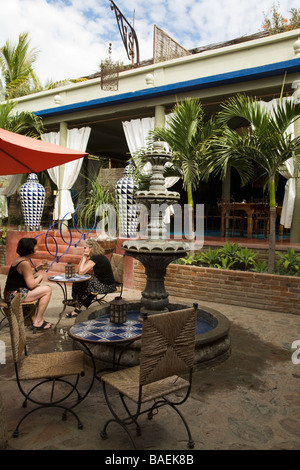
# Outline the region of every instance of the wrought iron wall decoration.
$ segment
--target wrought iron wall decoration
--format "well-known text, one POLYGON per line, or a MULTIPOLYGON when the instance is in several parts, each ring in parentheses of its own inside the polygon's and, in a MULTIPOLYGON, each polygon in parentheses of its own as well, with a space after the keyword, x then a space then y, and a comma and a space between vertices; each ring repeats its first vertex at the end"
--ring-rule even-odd
POLYGON ((126 19, 114 2, 111 0, 110 1, 111 10, 115 12, 115 14, 122 40, 125 47, 128 58, 129 58, 134 66, 135 61, 138 66, 140 61, 139 54, 139 46, 137 37, 136 33, 134 29, 126 19))

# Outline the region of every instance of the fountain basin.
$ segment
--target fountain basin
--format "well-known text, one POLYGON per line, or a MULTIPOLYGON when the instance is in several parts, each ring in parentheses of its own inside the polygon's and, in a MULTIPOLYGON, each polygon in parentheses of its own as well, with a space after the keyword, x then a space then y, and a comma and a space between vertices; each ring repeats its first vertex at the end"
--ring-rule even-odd
MULTIPOLYGON (((209 367, 224 361, 230 356, 231 346, 229 331, 230 331, 230 322, 223 314, 213 309, 206 307, 198 307, 197 316, 197 322, 195 344, 195 359, 194 364, 195 370, 205 367, 209 367)), ((96 361, 100 363, 104 367, 109 367, 113 361, 113 346, 108 344, 90 344, 88 346, 96 361)), ((138 340, 126 347, 121 358, 120 365, 126 367, 134 366, 139 364, 139 360, 141 341, 138 340)), ((96 306, 95 305, 78 315, 76 319, 76 323, 92 320, 104 315, 109 315, 110 309, 110 305, 96 306)), ((141 306, 141 302, 128 302, 128 319, 131 316, 138 318, 141 306)), ((174 303, 170 303, 167 310, 172 311, 187 308, 190 306, 174 303)), ((117 355, 123 348, 116 347, 117 355)), ((75 346, 78 346, 78 341, 75 346)))

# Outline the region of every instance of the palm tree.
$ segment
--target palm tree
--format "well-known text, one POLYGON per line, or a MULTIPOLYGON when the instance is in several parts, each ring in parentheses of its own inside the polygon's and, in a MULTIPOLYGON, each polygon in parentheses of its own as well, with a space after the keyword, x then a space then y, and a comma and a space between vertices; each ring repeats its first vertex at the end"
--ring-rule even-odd
POLYGON ((208 122, 204 122, 204 112, 199 99, 186 98, 183 102, 176 103, 171 112, 170 118, 168 122, 168 127, 164 128, 156 128, 149 134, 153 140, 160 140, 167 143, 173 155, 172 162, 176 169, 180 169, 180 176, 183 182, 183 187, 187 193, 189 212, 189 233, 193 232, 193 210, 194 206, 193 195, 193 191, 198 187, 200 179, 202 178, 201 167, 204 157, 209 150, 210 140, 217 131, 217 126, 213 117, 208 122))
POLYGON ((28 38, 28 33, 23 33, 19 35, 18 43, 16 46, 10 43, 10 41, 6 41, 5 45, 0 50, 0 66, 6 89, 7 98, 13 98, 27 94, 36 88, 40 88, 40 84, 34 72, 33 67, 36 60, 38 51, 35 48, 30 50, 29 48, 30 44, 30 40, 28 38))
POLYGON ((215 140, 215 154, 210 156, 210 169, 214 172, 220 173, 225 178, 228 166, 233 166, 238 170, 243 184, 249 181, 253 173, 253 162, 257 163, 264 170, 269 194, 270 218, 268 273, 273 272, 275 261, 275 243, 276 203, 275 195, 276 183, 279 173, 288 159, 293 158, 300 164, 300 137, 293 137, 286 133, 289 126, 300 116, 300 105, 291 100, 281 102, 271 110, 266 110, 261 103, 250 97, 242 95, 237 95, 222 105, 222 110, 217 117, 225 127, 221 138, 215 140), (243 130, 242 135, 238 135, 236 131, 229 127, 231 120, 237 118, 243 121, 243 125, 249 126, 243 130))
POLYGON ((9 100, 5 102, 0 104, 0 128, 13 132, 21 134, 26 134, 32 136, 40 136, 43 131, 42 119, 33 113, 29 112, 21 112, 13 115, 13 111, 17 103, 9 100))
POLYGON ((160 140, 165 142, 169 145, 170 149, 173 154, 172 163, 181 170, 181 176, 184 188, 187 192, 188 200, 188 205, 194 206, 193 197, 193 191, 198 187, 201 176, 200 165, 209 147, 209 142, 216 131, 217 127, 213 118, 209 122, 204 123, 204 112, 199 99, 186 98, 184 101, 176 104, 171 112, 171 116, 167 128, 156 128, 150 133, 152 140, 160 140))

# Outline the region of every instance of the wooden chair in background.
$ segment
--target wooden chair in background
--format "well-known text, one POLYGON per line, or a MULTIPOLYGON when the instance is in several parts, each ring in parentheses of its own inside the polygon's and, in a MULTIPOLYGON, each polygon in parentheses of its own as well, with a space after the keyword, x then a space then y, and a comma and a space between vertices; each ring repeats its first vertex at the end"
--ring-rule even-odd
MULTIPOLYGON (((117 287, 116 291, 112 292, 115 294, 115 293, 119 293, 121 298, 122 297, 123 291, 123 282, 124 268, 125 256, 120 254, 112 253, 110 261, 114 277, 117 287)), ((96 302, 100 304, 106 303, 105 297, 109 294, 101 294, 94 292, 90 293, 94 296, 94 300, 90 303, 92 304, 96 302)))

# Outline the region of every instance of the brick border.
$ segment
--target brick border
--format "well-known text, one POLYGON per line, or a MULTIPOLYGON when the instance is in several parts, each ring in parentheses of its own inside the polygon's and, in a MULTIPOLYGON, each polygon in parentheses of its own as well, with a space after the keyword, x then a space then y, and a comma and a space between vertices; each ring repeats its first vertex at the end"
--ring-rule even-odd
MULTIPOLYGON (((171 264, 167 269, 167 274, 165 280, 165 286, 170 296, 178 297, 178 298, 221 303, 236 305, 285 313, 300 314, 300 277, 267 274, 202 267, 171 264)), ((145 276, 143 264, 135 260, 134 267, 134 288, 142 291, 145 287, 145 276)))

